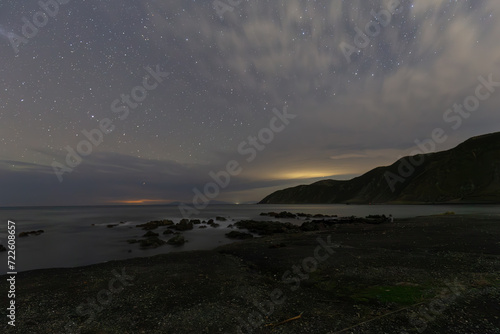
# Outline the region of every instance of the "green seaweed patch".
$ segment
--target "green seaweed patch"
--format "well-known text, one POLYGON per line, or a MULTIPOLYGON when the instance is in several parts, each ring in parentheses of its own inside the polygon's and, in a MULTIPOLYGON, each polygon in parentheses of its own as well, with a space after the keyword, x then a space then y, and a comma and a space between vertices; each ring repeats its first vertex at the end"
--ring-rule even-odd
POLYGON ((366 302, 377 301, 385 303, 396 303, 405 305, 409 305, 417 303, 425 299, 425 289, 420 286, 372 286, 354 293, 351 297, 354 300, 360 302, 366 302))

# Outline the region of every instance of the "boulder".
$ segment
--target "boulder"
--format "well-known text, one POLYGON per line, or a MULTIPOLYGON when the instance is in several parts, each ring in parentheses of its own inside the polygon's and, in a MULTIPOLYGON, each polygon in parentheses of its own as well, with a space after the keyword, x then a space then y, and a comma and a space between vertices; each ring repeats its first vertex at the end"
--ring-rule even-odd
POLYGON ((303 231, 316 231, 320 229, 317 223, 308 221, 307 221, 301 224, 300 228, 303 231))
POLYGON ((167 243, 157 237, 148 237, 150 238, 143 239, 139 241, 140 247, 142 249, 150 249, 159 247, 167 243))
POLYGON ((148 231, 147 233, 142 236, 145 237, 155 237, 159 236, 159 234, 151 231, 148 231))
POLYGON ((227 219, 225 217, 217 216, 216 219, 218 221, 226 221, 227 219))
POLYGON ((186 242, 185 238, 181 235, 177 235, 167 241, 167 243, 173 245, 178 246, 182 245, 186 242))
POLYGON ((193 223, 186 219, 182 219, 179 223, 175 225, 175 229, 179 231, 184 231, 193 229, 193 223))
POLYGON ((144 230, 152 230, 157 228, 161 226, 169 226, 174 225, 173 221, 165 219, 164 220, 152 221, 142 224, 136 225, 136 227, 140 227, 144 230))

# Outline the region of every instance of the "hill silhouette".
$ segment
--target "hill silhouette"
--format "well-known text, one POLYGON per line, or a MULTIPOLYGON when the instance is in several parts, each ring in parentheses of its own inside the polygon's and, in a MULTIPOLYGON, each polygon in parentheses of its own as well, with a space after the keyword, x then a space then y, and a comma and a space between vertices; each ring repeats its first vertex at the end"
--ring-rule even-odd
POLYGON ((308 185, 302 185, 277 191, 267 196, 258 203, 263 204, 320 204, 341 203, 364 204, 372 203, 383 204, 462 203, 500 203, 500 132, 470 138, 455 148, 445 151, 418 155, 401 158, 390 166, 378 167, 358 177, 346 181, 332 180, 324 180, 308 185))

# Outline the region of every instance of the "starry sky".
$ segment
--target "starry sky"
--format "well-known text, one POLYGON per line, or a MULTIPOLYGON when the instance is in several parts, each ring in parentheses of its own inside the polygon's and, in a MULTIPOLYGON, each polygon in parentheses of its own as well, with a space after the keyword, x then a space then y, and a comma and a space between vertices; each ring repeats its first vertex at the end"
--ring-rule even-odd
POLYGON ((480 75, 500 82, 500 2, 496 0, 420 0, 416 1, 378 0, 231 0, 93 0, 65 1, 46 0, 45 15, 38 1, 4 1, 0 3, 0 206, 115 204, 156 204, 193 200, 194 188, 201 189, 212 180, 209 173, 225 170, 229 161, 237 161, 241 169, 213 200, 240 203, 259 200, 274 190, 327 178, 350 179, 378 166, 390 164, 417 148, 415 141, 431 138, 433 129, 442 127, 448 139, 436 146, 436 150, 449 149, 472 136, 498 131, 500 87, 455 129, 443 117, 447 110, 475 92, 480 75), (67 148, 74 149, 86 138, 82 131, 98 130, 103 119, 111 121, 113 127, 82 161, 59 179, 54 171, 54 163, 66 164, 67 148), (253 160, 241 153, 240 144, 250 148, 249 137, 257 138, 279 112, 294 115, 265 145, 260 145, 253 160), (146 82, 155 89, 134 91, 141 102, 123 100, 149 76, 146 82), (397 2, 397 10, 388 16, 373 15, 397 2), (147 68, 163 74, 157 85, 147 68))

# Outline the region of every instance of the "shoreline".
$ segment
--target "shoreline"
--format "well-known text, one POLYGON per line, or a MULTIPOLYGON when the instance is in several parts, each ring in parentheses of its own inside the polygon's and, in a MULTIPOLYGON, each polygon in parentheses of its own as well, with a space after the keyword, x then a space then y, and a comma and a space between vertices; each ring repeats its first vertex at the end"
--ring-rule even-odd
MULTIPOLYGON (((426 326, 422 333, 439 332, 439 328, 454 328, 456 333, 499 333, 500 285, 500 223, 493 217, 473 215, 442 215, 399 219, 395 223, 369 224, 341 224, 319 231, 276 234, 229 244, 210 250, 179 252, 120 260, 72 268, 40 269, 17 274, 18 307, 15 331, 6 326, 6 321, 0 325, 6 332, 89 333, 236 333, 239 326, 244 333, 332 333, 371 320, 365 324, 351 329, 352 334, 370 331, 392 333, 396 327, 411 333, 426 326), (438 320, 429 321, 414 304, 437 303, 448 305, 431 317, 438 320), (457 296, 448 304, 439 296, 445 290, 457 296), (275 326, 265 327, 300 315, 300 318, 275 326), (410 319, 411 310, 416 316, 410 319), (471 302, 477 309, 470 309, 471 302)), ((0 290, 7 291, 5 276, 1 276, 0 290)), ((2 301, 2 318, 6 319, 5 309, 2 301)))

